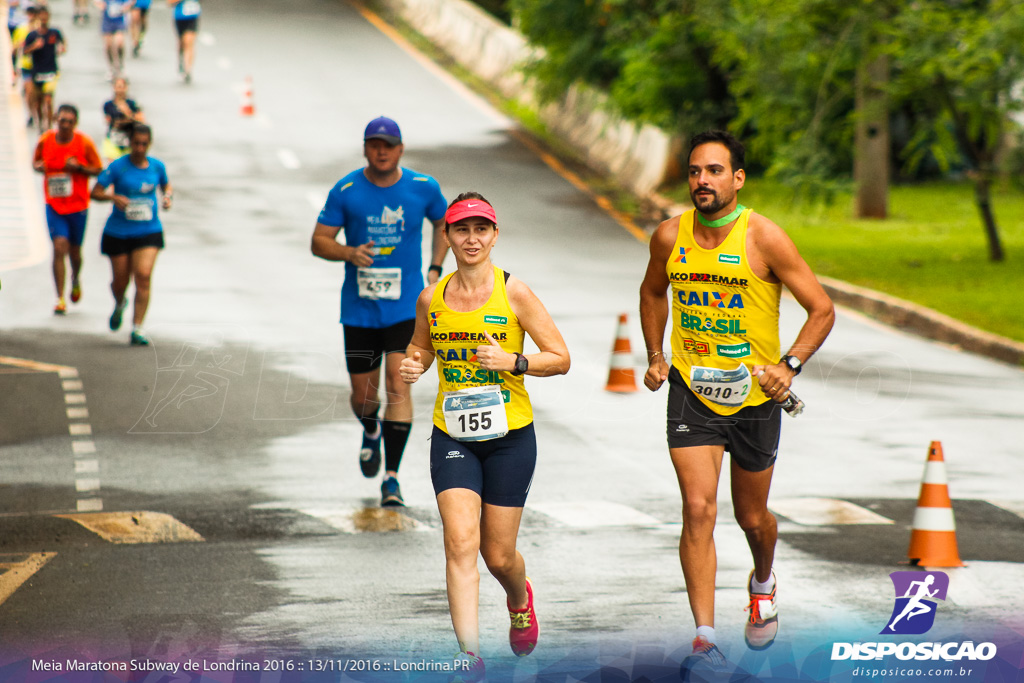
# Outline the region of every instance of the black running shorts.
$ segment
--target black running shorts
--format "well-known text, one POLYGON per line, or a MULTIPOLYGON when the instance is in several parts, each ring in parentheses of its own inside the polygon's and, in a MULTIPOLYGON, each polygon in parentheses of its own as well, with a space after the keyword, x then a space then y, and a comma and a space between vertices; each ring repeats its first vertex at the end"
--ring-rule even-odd
POLYGON ((676 368, 672 367, 669 374, 669 392, 667 416, 667 436, 669 449, 723 444, 735 463, 744 470, 755 472, 766 470, 774 464, 779 444, 781 427, 781 405, 771 400, 759 405, 745 407, 733 415, 725 416, 719 415, 706 406, 690 389, 676 368))
POLYGON ((104 233, 101 237, 101 253, 108 256, 117 256, 131 253, 136 250, 148 247, 164 248, 164 237, 162 231, 136 237, 120 238, 104 233))
POLYGON ((476 492, 486 504, 505 507, 524 507, 535 470, 537 451, 535 431, 532 421, 528 426, 509 431, 504 437, 484 441, 468 442, 457 441, 435 425, 432 431, 430 453, 430 473, 435 495, 452 488, 464 488, 476 492))
POLYGON ((360 374, 374 371, 380 368, 384 354, 399 352, 405 352, 411 340, 415 327, 415 318, 382 328, 371 328, 343 325, 347 369, 350 374, 360 374))
POLYGON ((197 32, 198 28, 198 17, 192 17, 194 18, 180 19, 175 19, 175 25, 179 38, 188 32, 197 32))

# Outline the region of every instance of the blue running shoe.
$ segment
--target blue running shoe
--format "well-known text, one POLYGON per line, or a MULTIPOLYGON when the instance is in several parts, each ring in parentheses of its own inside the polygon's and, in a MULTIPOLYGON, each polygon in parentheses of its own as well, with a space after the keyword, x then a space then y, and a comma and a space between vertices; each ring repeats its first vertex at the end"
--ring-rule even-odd
POLYGON ((370 478, 374 477, 378 474, 381 463, 381 448, 382 430, 378 419, 376 432, 377 434, 376 438, 369 437, 364 431, 361 450, 360 451, 360 467, 362 472, 365 477, 370 478))
POLYGON ((386 476, 381 486, 381 492, 382 496, 381 503, 381 507, 401 507, 405 505, 397 478, 386 476))
POLYGON ((123 313, 127 305, 127 299, 125 298, 115 305, 115 308, 109 320, 109 327, 111 331, 116 331, 120 328, 122 323, 123 313))

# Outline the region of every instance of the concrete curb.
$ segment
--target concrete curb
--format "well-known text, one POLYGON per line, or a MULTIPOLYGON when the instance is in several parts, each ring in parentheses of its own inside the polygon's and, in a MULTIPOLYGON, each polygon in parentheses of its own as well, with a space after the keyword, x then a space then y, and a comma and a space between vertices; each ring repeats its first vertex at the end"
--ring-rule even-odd
POLYGON ((872 290, 819 275, 819 280, 834 303, 853 309, 881 322, 926 338, 954 345, 961 349, 1020 367, 1024 365, 1024 344, 973 327, 928 308, 872 290))

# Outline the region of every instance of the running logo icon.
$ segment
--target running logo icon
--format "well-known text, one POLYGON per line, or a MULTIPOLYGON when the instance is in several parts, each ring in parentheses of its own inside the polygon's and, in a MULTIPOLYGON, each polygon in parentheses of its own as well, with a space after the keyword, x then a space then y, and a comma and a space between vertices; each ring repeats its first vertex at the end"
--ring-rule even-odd
POLYGON ((926 633, 933 625, 935 617, 937 604, 935 600, 946 600, 950 577, 941 572, 897 571, 889 575, 893 582, 896 596, 894 608, 887 625, 880 633, 889 634, 917 635, 926 633))
POLYGON ((676 258, 674 262, 679 263, 683 263, 683 264, 687 263, 686 259, 686 255, 692 248, 679 247, 679 253, 676 258))

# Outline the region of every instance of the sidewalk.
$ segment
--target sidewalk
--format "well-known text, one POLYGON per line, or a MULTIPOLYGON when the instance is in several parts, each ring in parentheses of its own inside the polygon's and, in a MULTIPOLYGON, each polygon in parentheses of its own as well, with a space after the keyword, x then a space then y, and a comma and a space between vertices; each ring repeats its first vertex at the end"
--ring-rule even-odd
MULTIPOLYGON (((25 124, 25 109, 22 101, 20 83, 16 86, 11 80, 9 57, 11 46, 7 30, 0 32, 0 49, 3 53, 5 62, 0 80, 4 100, 0 106, 0 272, 37 264, 49 256, 49 242, 42 211, 43 203, 39 186, 40 181, 31 168, 32 147, 25 124)), ((7 2, 0 2, 0 9, 6 17, 7 2)))

